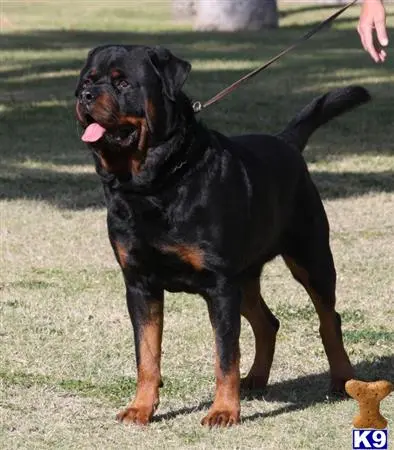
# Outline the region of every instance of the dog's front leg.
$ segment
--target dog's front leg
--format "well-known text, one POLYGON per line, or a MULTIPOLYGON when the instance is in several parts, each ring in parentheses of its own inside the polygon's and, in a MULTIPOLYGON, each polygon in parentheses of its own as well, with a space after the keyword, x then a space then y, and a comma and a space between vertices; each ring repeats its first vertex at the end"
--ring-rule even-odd
POLYGON ((151 419, 155 410, 159 403, 159 388, 161 384, 161 372, 160 368, 161 352, 161 346, 163 323, 163 291, 153 293, 148 291, 143 288, 130 285, 126 281, 127 295, 127 304, 134 331, 137 368, 138 373, 136 394, 134 399, 125 409, 118 413, 117 419, 125 423, 134 423, 142 425, 146 425, 151 419))
POLYGON ((202 425, 211 426, 219 426, 226 427, 240 422, 240 378, 239 365, 240 355, 239 346, 241 289, 227 287, 209 294, 207 300, 210 318, 215 334, 216 353, 215 364, 216 388, 214 401, 207 415, 202 420, 202 425))

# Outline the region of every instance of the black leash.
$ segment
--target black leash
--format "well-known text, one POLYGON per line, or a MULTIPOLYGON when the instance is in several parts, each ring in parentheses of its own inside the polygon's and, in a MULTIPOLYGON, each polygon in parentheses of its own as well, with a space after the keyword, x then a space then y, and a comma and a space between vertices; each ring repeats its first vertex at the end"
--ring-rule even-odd
POLYGON ((357 0, 353 0, 341 8, 336 12, 313 28, 287 48, 261 66, 255 69, 221 91, 213 97, 204 103, 198 101, 193 103, 194 112, 197 113, 217 102, 233 91, 242 83, 253 77, 276 61, 299 45, 309 39, 315 34, 335 20, 340 15, 351 6, 357 2, 357 0))

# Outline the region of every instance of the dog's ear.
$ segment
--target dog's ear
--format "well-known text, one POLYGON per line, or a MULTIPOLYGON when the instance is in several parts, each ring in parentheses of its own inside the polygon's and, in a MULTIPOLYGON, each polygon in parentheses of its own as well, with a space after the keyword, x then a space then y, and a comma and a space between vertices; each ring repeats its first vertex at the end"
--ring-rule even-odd
POLYGON ((165 94, 170 100, 175 101, 176 97, 186 80, 191 69, 191 64, 188 62, 176 57, 168 50, 162 47, 158 46, 149 50, 148 54, 149 60, 158 76, 159 76, 162 82, 164 95, 165 94))

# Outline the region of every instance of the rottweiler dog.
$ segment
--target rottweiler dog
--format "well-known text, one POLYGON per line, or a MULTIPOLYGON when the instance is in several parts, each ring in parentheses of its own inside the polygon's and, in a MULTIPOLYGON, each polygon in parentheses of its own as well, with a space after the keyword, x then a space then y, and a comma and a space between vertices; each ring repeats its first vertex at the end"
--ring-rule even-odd
POLYGON ((216 353, 216 388, 214 401, 202 424, 209 426, 227 426, 240 422, 240 389, 263 389, 268 381, 279 323, 262 298, 260 292, 260 275, 265 264, 280 254, 296 280, 301 283, 311 297, 320 321, 320 333, 330 367, 332 391, 343 391, 345 382, 353 377, 353 370, 343 345, 340 316, 335 309, 336 274, 329 244, 329 225, 319 194, 310 177, 302 152, 310 135, 325 122, 369 100, 369 93, 362 87, 347 87, 333 91, 314 100, 297 114, 279 135, 255 134, 227 137, 197 121, 189 98, 183 93, 182 88, 192 66, 163 47, 108 45, 92 49, 81 72, 76 91, 76 115, 83 129, 82 139, 91 149, 97 172, 102 181, 108 213, 107 220, 109 239, 124 276, 128 309, 134 332, 138 377, 135 398, 117 417, 125 423, 148 424, 159 402, 161 351, 164 291, 196 293, 205 298, 215 335, 216 353), (255 359, 249 374, 240 381, 239 363, 240 359, 239 340, 241 314, 250 322, 255 338, 255 359))

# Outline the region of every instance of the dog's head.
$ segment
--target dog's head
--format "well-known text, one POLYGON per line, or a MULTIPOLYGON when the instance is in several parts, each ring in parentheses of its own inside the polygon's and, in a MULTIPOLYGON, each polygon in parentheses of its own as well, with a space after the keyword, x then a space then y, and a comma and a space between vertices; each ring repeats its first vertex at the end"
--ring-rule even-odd
POLYGON ((174 56, 167 49, 159 47, 108 45, 93 49, 88 56, 87 61, 81 72, 76 91, 76 115, 84 130, 82 140, 91 144, 122 148, 143 150, 166 139, 176 126, 176 100, 191 68, 190 64, 174 56))

